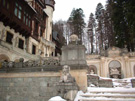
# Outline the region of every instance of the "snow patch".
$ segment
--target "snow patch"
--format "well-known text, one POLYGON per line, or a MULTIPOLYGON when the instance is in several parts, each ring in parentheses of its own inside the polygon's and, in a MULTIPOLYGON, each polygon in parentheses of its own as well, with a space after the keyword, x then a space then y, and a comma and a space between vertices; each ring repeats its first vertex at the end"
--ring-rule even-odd
POLYGON ((48 100, 51 101, 65 101, 67 100, 63 99, 59 96, 54 96, 56 97, 52 97, 52 98, 48 100))

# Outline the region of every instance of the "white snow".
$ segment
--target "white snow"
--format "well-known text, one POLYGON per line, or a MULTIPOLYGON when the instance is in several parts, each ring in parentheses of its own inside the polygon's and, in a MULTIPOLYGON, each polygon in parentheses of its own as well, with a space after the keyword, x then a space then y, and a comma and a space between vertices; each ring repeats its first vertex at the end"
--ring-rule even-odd
POLYGON ((56 97, 52 97, 52 98, 48 100, 51 101, 67 101, 63 99, 59 96, 54 96, 56 97))
MULTIPOLYGON (((110 78, 98 77, 101 79, 108 79, 112 80, 114 87, 114 88, 97 87, 96 87, 92 84, 91 83, 91 87, 87 87, 87 92, 85 93, 81 92, 83 91, 78 91, 78 92, 74 101, 79 101, 80 99, 86 101, 84 100, 90 101, 88 100, 94 101, 92 100, 97 100, 102 101, 100 100, 115 101, 113 100, 118 101, 135 101, 135 88, 132 88, 131 79, 135 79, 135 78, 131 78, 119 79, 114 79, 110 78)), ((48 101, 67 101, 63 99, 60 96, 56 96, 52 98, 48 101)))
POLYGON ((81 101, 85 100, 83 101, 87 100, 86 101, 92 100, 90 101, 95 100, 97 100, 102 101, 100 100, 115 101, 113 100, 118 101, 135 101, 135 88, 132 88, 131 79, 135 79, 135 78, 129 78, 119 79, 107 78, 101 77, 99 76, 100 81, 102 79, 108 80, 106 79, 111 80, 112 80, 112 81, 114 88, 97 87, 94 87, 93 84, 89 85, 91 86, 87 88, 87 92, 85 93, 84 93, 81 91, 78 92, 76 97, 74 101, 83 100, 81 101))

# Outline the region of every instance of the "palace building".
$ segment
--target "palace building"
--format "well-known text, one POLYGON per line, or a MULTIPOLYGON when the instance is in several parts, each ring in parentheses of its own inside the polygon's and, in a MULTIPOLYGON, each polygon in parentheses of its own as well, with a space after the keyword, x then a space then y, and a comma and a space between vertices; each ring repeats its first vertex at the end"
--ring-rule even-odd
POLYGON ((97 54, 86 55, 86 57, 87 65, 89 66, 88 73, 89 74, 96 74, 102 77, 114 78, 118 78, 121 79, 126 78, 135 77, 135 52, 128 52, 127 48, 119 49, 121 48, 115 47, 111 47, 106 50, 102 50, 101 53, 102 54, 95 55, 97 54))
POLYGON ((52 42, 52 20, 55 2, 54 0, 22 0, 24 1, 16 0, 0 0, 0 62, 1 60, 12 61, 18 61, 19 58, 23 58, 26 60, 38 59, 40 55, 42 57, 47 57, 51 56, 55 54, 55 43, 52 42))

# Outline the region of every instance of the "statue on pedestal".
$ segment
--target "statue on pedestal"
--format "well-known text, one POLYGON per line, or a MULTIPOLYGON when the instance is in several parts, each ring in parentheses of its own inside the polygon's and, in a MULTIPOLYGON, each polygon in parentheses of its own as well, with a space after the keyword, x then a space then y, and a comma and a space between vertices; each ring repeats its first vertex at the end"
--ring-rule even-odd
POLYGON ((66 65, 63 66, 62 75, 58 84, 57 83, 57 87, 58 95, 65 98, 66 99, 70 101, 73 101, 77 93, 79 88, 78 89, 78 84, 77 86, 74 76, 73 78, 69 72, 70 70, 70 66, 66 65))
POLYGON ((116 68, 112 68, 110 71, 110 75, 112 75, 112 77, 117 79, 120 74, 119 70, 116 68))
POLYGON ((95 74, 93 69, 91 69, 90 74, 95 74))
POLYGON ((70 67, 68 65, 64 65, 63 68, 62 73, 63 73, 61 77, 59 82, 68 83, 70 82, 71 83, 75 82, 75 78, 73 78, 69 72, 70 71, 70 67))

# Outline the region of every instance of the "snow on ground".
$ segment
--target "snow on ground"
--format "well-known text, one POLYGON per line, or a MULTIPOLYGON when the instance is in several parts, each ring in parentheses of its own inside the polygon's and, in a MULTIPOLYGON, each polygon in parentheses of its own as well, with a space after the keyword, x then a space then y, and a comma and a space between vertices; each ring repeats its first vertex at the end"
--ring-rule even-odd
MULTIPOLYGON (((98 77, 101 79, 111 79, 113 83, 114 87, 114 88, 97 87, 94 87, 92 84, 92 87, 88 87, 87 90, 86 94, 85 92, 84 94, 82 91, 78 91, 78 92, 74 101, 78 101, 80 99, 91 100, 95 99, 100 101, 101 100, 109 100, 122 101, 127 101, 126 99, 118 98, 117 99, 117 100, 114 98, 108 98, 101 95, 105 94, 106 97, 108 95, 113 96, 123 96, 123 93, 121 92, 129 92, 133 93, 133 95, 127 94, 125 95, 130 96, 135 96, 134 93, 135 95, 135 88, 132 88, 131 79, 135 79, 135 78, 131 78, 119 79, 114 79, 110 78, 98 77), (97 98, 93 97, 88 98, 90 97, 84 97, 83 95, 87 96, 88 95, 92 95, 94 91, 95 92, 98 92, 99 91, 98 95, 103 96, 101 97, 95 97, 97 98), (113 95, 113 92, 117 92, 115 93, 113 95), (103 92, 105 93, 102 93, 103 92)), ((63 99, 59 96, 54 96, 56 97, 52 97, 49 101, 67 101, 63 99)), ((128 99, 128 101, 135 101, 135 98, 134 100, 132 99, 128 99)), ((96 95, 95 93, 94 95, 96 95)))
POLYGON ((48 100, 51 101, 67 101, 63 99, 59 96, 54 96, 56 97, 52 97, 52 98, 48 100))
POLYGON ((125 88, 121 87, 111 88, 97 87, 89 87, 87 88, 88 92, 95 91, 101 91, 99 92, 103 91, 101 92, 106 91, 111 91, 114 92, 112 91, 123 92, 127 91, 130 92, 135 92, 135 88, 125 88))
MULTIPOLYGON (((94 100, 92 99, 99 100, 111 100, 121 101, 125 101, 123 100, 127 101, 125 98, 124 100, 121 98, 117 98, 118 99, 116 100, 116 98, 111 98, 105 97, 101 95, 110 96, 125 96, 121 93, 125 92, 129 92, 133 93, 133 95, 127 94, 125 95, 128 96, 132 96, 130 97, 135 96, 135 88, 121 88, 123 87, 110 88, 96 87, 89 87, 88 86, 87 91, 88 92, 84 93, 81 91, 78 92, 76 97, 74 101, 78 101, 79 99, 90 100, 94 100), (92 93, 94 92, 98 92, 99 90, 98 96, 97 93, 92 93), (113 95, 113 92, 117 92, 115 93, 113 95), (103 92, 105 93, 100 93, 103 92), (92 97, 87 97, 90 96, 92 97), (96 96, 97 94, 97 98, 96 96)), ((128 101, 135 101, 131 99, 131 100, 128 101)))
POLYGON ((74 101, 78 101, 80 99, 89 100, 93 100, 93 99, 101 101, 99 100, 108 100, 115 101, 113 100, 118 101, 135 101, 135 99, 129 99, 131 98, 127 99, 129 100, 121 98, 117 98, 117 96, 122 97, 123 97, 125 93, 126 95, 128 97, 133 97, 131 96, 135 97, 135 88, 132 88, 131 79, 135 79, 135 78, 131 78, 117 79, 108 78, 100 77, 99 75, 99 79, 108 79, 112 80, 112 81, 114 88, 97 87, 94 87, 92 84, 92 86, 87 88, 87 92, 85 93, 84 93, 81 91, 78 92, 76 97, 74 101), (115 98, 111 98, 112 95, 115 98), (130 93, 132 94, 128 94, 129 93, 130 93), (126 93, 126 92, 128 93, 126 94, 126 93), (115 97, 116 95, 116 99, 115 97), (97 93, 94 93, 95 92, 97 93))
POLYGON ((78 91, 78 92, 74 101, 78 101, 78 100, 83 98, 83 97, 79 95, 85 94, 81 91, 78 91))

